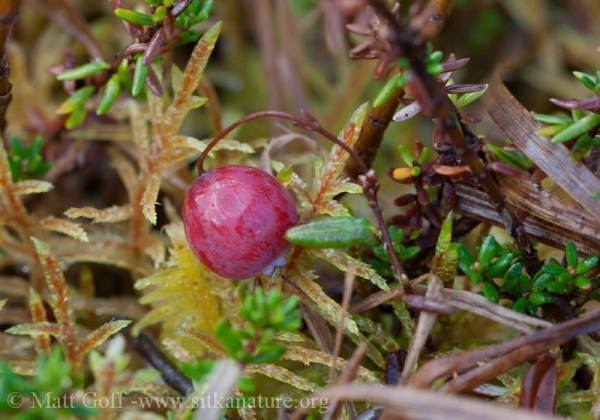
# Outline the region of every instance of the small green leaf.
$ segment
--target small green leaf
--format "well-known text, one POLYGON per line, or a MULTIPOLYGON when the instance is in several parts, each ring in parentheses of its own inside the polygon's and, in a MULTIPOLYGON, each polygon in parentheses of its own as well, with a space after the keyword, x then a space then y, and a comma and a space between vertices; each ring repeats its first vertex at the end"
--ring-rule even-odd
POLYGON ((543 273, 542 274, 538 276, 534 277, 534 280, 532 288, 533 290, 540 291, 545 290, 546 288, 554 278, 554 276, 550 274, 541 272, 543 273))
POLYGON ((594 76, 592 76, 588 74, 582 72, 574 71, 573 73, 575 77, 583 83, 585 87, 593 91, 595 90, 596 81, 594 76))
POLYGON ((541 270, 546 273, 553 275, 558 275, 562 273, 567 272, 567 269, 560 264, 556 259, 552 258, 551 258, 549 263, 545 264, 542 268, 541 270))
POLYGON ((557 125, 554 125, 545 127, 538 130, 535 133, 540 136, 547 136, 552 137, 560 133, 566 129, 571 125, 569 124, 561 124, 557 125))
POLYGON ((104 91, 96 111, 97 115, 102 115, 109 111, 112 106, 116 100, 119 94, 120 90, 120 85, 119 76, 115 74, 109 80, 106 84, 104 91))
POLYGON ((598 254, 594 254, 589 256, 580 262, 577 266, 576 271, 577 275, 581 275, 586 273, 592 269, 597 265, 599 260, 599 256, 598 254))
POLYGON ((245 353, 244 348, 242 342, 238 336, 227 322, 222 321, 217 324, 215 332, 216 336, 221 344, 227 352, 229 356, 239 361, 239 356, 245 353))
POLYGON ((600 114, 594 114, 586 117, 574 123, 554 136, 551 140, 552 143, 559 143, 568 141, 573 139, 591 130, 600 124, 600 114))
POLYGON ((495 286, 495 285, 490 282, 484 282, 482 285, 482 291, 485 297, 490 301, 496 304, 499 300, 499 293, 495 286))
POLYGON ((68 129, 72 129, 82 124, 86 117, 87 116, 87 112, 84 106, 80 106, 75 108, 71 114, 70 114, 65 123, 65 127, 68 129))
POLYGON ((443 57, 443 55, 442 51, 438 51, 440 50, 432 52, 428 57, 427 60, 430 63, 440 63, 443 57))
POLYGON ((562 124, 568 125, 574 122, 571 118, 562 116, 532 113, 534 118, 541 123, 548 125, 564 125, 562 124))
POLYGON ((268 293, 266 297, 266 306, 271 310, 277 307, 281 301, 282 297, 281 291, 277 288, 272 288, 268 293))
POLYGON ((417 158, 417 162, 421 165, 426 162, 427 159, 429 155, 429 149, 426 147, 424 147, 420 154, 418 160, 417 158))
POLYGON ((486 84, 484 89, 481 90, 476 92, 472 92, 461 95, 458 99, 456 103, 456 108, 460 108, 469 104, 477 100, 478 99, 487 91, 488 85, 486 84))
POLYGON ((556 280, 556 281, 551 282, 547 287, 546 290, 551 293, 559 293, 562 288, 563 288, 563 284, 556 280))
POLYGON ((286 233, 286 239, 293 244, 310 247, 325 248, 343 248, 361 243, 366 240, 374 234, 375 229, 367 219, 348 216, 343 217, 329 217, 313 221, 290 228, 286 233))
POLYGON ((528 303, 527 299, 523 297, 521 297, 514 303, 512 309, 519 312, 525 313, 527 309, 528 303))
MULTIPOLYGON (((204 15, 208 16, 212 10, 215 3, 215 1, 213 0, 203 0, 202 5, 198 10, 195 11, 196 15, 204 15)), ((200 2, 197 3, 200 4, 200 2)))
POLYGON ((506 271, 514 258, 512 254, 504 254, 494 261, 486 271, 485 275, 490 279, 499 278, 503 278, 506 271))
POLYGON ((403 230, 398 228, 398 227, 392 225, 389 229, 389 233, 393 243, 398 245, 402 244, 404 236, 404 234, 403 230))
POLYGON ((379 106, 388 100, 394 95, 396 91, 406 85, 406 79, 404 73, 399 73, 391 78, 387 82, 378 94, 374 102, 374 106, 377 107, 379 106))
POLYGON ((410 175, 414 177, 418 177, 422 172, 422 170, 420 166, 415 166, 411 169, 410 174, 410 175))
POLYGON ((496 256, 499 248, 497 243, 495 239, 492 235, 487 235, 484 240, 480 248, 478 256, 478 260, 482 265, 490 263, 492 259, 496 256))
POLYGON ((100 71, 111 68, 109 64, 105 62, 100 60, 96 60, 73 69, 68 70, 57 76, 58 81, 78 80, 92 75, 100 71))
POLYGON ((114 12, 115 15, 121 19, 130 23, 135 24, 147 26, 151 26, 155 24, 153 17, 149 15, 135 11, 121 8, 117 8, 114 12))
POLYGON ((557 275, 557 281, 561 283, 568 283, 572 280, 573 276, 568 270, 566 270, 557 275))
POLYGON ((474 256, 468 250, 463 244, 459 244, 459 262, 463 263, 468 266, 472 266, 474 264, 475 260, 474 256))
POLYGON ((407 146, 406 146, 402 144, 398 146, 398 150, 400 155, 402 159, 406 164, 408 166, 412 167, 415 160, 416 160, 413 153, 409 150, 407 146))
POLYGON ((198 360, 192 363, 188 363, 184 362, 179 365, 179 367, 183 374, 189 378, 197 382, 200 382, 204 380, 212 370, 216 362, 215 360, 203 359, 202 360, 198 360))
POLYGON ((267 342, 258 343, 257 348, 260 350, 259 353, 251 357, 249 361, 250 364, 259 364, 272 363, 277 361, 284 355, 287 350, 285 346, 280 344, 267 342))
POLYGON ((23 157, 25 154, 25 149, 17 137, 11 137, 10 140, 10 145, 13 155, 23 157))
POLYGON ((570 156, 572 160, 579 160, 585 156, 591 149, 593 145, 592 137, 587 134, 583 134, 585 135, 580 136, 577 140, 573 146, 570 151, 570 156))
POLYGON ((95 86, 84 86, 76 91, 65 101, 60 105, 56 112, 59 114, 67 114, 72 113, 75 109, 83 107, 84 103, 94 94, 95 90, 95 86))
POLYGON ((590 280, 586 277, 580 275, 575 277, 574 282, 574 283, 576 287, 583 290, 587 290, 591 289, 592 284, 590 280))
POLYGON ((505 150, 501 147, 488 143, 486 146, 503 162, 520 169, 527 171, 533 166, 533 162, 521 151, 509 151, 505 150))
POLYGON ((588 115, 588 111, 578 110, 573 109, 571 112, 573 119, 573 120, 577 122, 583 118, 588 115))
POLYGON ((529 297, 529 302, 532 304, 536 306, 540 306, 546 303, 546 300, 543 294, 539 292, 533 292, 529 297))
POLYGON ((397 66, 401 69, 408 69, 410 66, 410 62, 408 58, 406 57, 402 57, 396 61, 397 66))
POLYGON ((138 96, 142 91, 149 71, 149 67, 142 64, 143 57, 140 53, 136 60, 136 65, 134 71, 132 89, 132 96, 138 96))
POLYGON ((207 19, 210 14, 212 11, 214 3, 214 0, 205 0, 202 4, 202 6, 195 13, 195 17, 190 24, 195 25, 202 22, 207 19))
POLYGON ((123 59, 119 65, 117 72, 119 79, 121 85, 125 87, 130 87, 131 83, 131 81, 129 69, 129 62, 127 59, 123 59))
POLYGON ((164 5, 160 5, 162 6, 157 7, 152 17, 153 21, 154 24, 161 22, 165 17, 167 13, 167 9, 164 5))
POLYGON ((592 195, 593 198, 600 201, 600 189, 599 191, 595 191, 592 195))
POLYGON ((577 267, 579 258, 577 249, 573 241, 568 241, 565 247, 565 255, 569 267, 575 268, 577 267))
POLYGON ((446 252, 450 244, 452 238, 453 214, 451 210, 445 218, 442 224, 436 245, 436 254, 446 252))
POLYGON ((441 74, 444 70, 443 66, 441 64, 437 63, 426 64, 426 72, 435 77, 436 77, 441 74))
POLYGON ((421 248, 418 246, 410 246, 398 252, 398 258, 402 261, 412 258, 416 256, 421 252, 421 248))
POLYGON ((523 266, 521 262, 516 262, 508 268, 504 276, 502 285, 500 286, 500 290, 507 291, 513 288, 518 285, 519 278, 522 270, 522 266, 523 266))
POLYGON ((241 377, 239 380, 238 378, 237 387, 241 393, 248 393, 252 392, 256 390, 256 385, 252 379, 251 378, 241 377))

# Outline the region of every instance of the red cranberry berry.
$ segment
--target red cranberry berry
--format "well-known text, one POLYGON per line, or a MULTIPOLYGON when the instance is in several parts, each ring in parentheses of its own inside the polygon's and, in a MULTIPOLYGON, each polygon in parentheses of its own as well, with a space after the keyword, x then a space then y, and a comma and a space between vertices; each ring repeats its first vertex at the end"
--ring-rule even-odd
POLYGON ((230 165, 217 168, 201 174, 189 190, 184 203, 183 216, 186 235, 189 245, 199 260, 217 274, 230 279, 243 279, 252 277, 260 273, 271 274, 275 266, 285 264, 284 257, 292 245, 284 239, 286 230, 298 223, 298 216, 292 197, 274 177, 259 169, 240 165, 230 165))

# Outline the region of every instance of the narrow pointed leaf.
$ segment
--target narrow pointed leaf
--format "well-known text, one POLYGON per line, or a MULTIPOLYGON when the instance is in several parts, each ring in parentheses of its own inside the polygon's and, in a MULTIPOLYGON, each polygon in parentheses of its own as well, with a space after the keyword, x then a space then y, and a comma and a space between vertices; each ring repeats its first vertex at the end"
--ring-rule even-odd
POLYGON ((361 243, 366 240, 374 234, 375 229, 367 219, 348 216, 342 217, 329 217, 317 220, 290 228, 286 233, 286 239, 293 244, 310 247, 325 248, 343 248, 361 243))
POLYGON ((600 124, 600 114, 593 114, 595 115, 590 115, 574 123, 554 136, 551 140, 552 143, 559 143, 568 141, 573 139, 591 130, 600 124))
POLYGON ((110 68, 109 64, 103 61, 97 60, 99 61, 93 61, 73 69, 68 70, 57 76, 58 81, 77 80, 82 79, 86 77, 90 76, 100 71, 105 70, 110 68))
POLYGON ((476 92, 472 92, 461 95, 456 102, 457 109, 458 108, 460 108, 469 104, 477 100, 478 99, 487 91, 488 86, 486 83, 485 87, 481 90, 476 92))
POLYGON ((76 91, 64 102, 60 105, 56 112, 59 114, 69 114, 73 112, 78 108, 82 107, 86 100, 92 96, 95 91, 95 86, 86 86, 81 88, 76 91))
POLYGON ((96 111, 97 115, 102 115, 109 111, 112 106, 116 100, 119 94, 120 90, 120 85, 119 76, 115 74, 111 77, 107 83, 99 104, 96 111))
POLYGON ((148 77, 149 67, 142 64, 143 56, 140 54, 136 61, 136 65, 134 71, 132 89, 132 94, 137 97, 142 91, 146 81, 147 75, 148 77))
POLYGON ((142 13, 127 9, 118 8, 113 12, 116 16, 125 21, 134 24, 149 26, 154 25, 154 20, 152 16, 142 13))
POLYGON ((549 125, 553 125, 572 124, 574 121, 569 117, 553 115, 545 114, 532 113, 532 116, 538 121, 543 124, 549 125))

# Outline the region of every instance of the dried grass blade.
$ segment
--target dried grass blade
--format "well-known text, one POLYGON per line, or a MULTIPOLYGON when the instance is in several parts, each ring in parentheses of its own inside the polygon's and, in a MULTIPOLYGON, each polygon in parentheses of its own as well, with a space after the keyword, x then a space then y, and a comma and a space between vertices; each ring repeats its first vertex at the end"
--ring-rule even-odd
POLYGON ((546 138, 538 136, 534 133, 543 126, 535 120, 530 114, 511 94, 502 82, 499 71, 495 71, 489 83, 490 87, 486 95, 482 97, 483 103, 492 119, 509 138, 545 173, 587 210, 593 220, 600 221, 600 202, 591 197, 593 193, 600 190, 600 180, 580 161, 571 161, 568 150, 564 145, 553 144, 546 138))
POLYGON ((504 355, 488 363, 470 370, 457 378, 443 385, 439 390, 447 393, 460 392, 471 389, 494 378, 499 374, 517 366, 535 356, 567 341, 578 335, 591 333, 600 329, 600 310, 595 310, 583 316, 566 321, 546 329, 537 331, 530 335, 523 336, 509 341, 454 355, 444 357, 431 361, 418 370, 410 384, 427 389, 438 379, 465 369, 474 364, 488 358, 502 354, 504 355))
MULTIPOLYGON (((433 312, 422 311, 419 316, 415 333, 411 342, 409 351, 402 373, 402 377, 400 383, 405 383, 416 365, 422 350, 426 343, 428 337, 437 319, 437 314, 433 312)), ((426 296, 436 299, 441 299, 442 295, 443 285, 440 279, 436 276, 432 276, 431 281, 427 289, 426 296)))
MULTIPOLYGON (((232 360, 223 360, 216 363, 208 379, 208 387, 200 387, 194 392, 191 395, 197 398, 200 397, 200 400, 204 400, 208 396, 216 396, 220 400, 224 400, 231 395, 235 388, 238 380, 242 373, 242 365, 232 360)), ((195 413, 194 420, 219 420, 222 416, 222 408, 210 404, 206 407, 202 405, 195 413)))
MULTIPOLYGON (((542 190, 529 183, 512 178, 509 182, 501 182, 501 188, 511 205, 527 213, 528 217, 524 220, 525 230, 535 240, 562 250, 569 240, 574 241, 579 251, 585 255, 589 255, 600 252, 600 233, 594 220, 581 206, 572 203, 546 190, 542 190)), ((490 204, 486 194, 477 188, 464 184, 456 184, 456 190, 457 202, 455 208, 457 212, 487 223, 502 227, 502 221, 492 204, 490 204)))
MULTIPOLYGON (((402 414, 403 418, 430 420, 445 420, 449 419, 476 420, 484 419, 489 420, 549 420, 557 418, 525 410, 515 409, 471 398, 456 396, 450 396, 431 391, 418 390, 408 387, 396 388, 371 386, 363 384, 343 384, 323 389, 316 396, 321 398, 340 399, 355 401, 367 401, 372 404, 381 404, 391 411, 402 414)), ((298 409, 292 415, 291 420, 298 420, 307 409, 298 409)))

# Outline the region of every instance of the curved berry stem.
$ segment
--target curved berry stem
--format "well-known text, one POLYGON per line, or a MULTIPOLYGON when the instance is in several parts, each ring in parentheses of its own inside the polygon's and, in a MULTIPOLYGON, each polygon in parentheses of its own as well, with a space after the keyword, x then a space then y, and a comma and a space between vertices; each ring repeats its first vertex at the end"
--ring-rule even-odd
POLYGON ((318 121, 311 115, 307 112, 301 111, 303 117, 299 117, 282 111, 269 110, 256 112, 248 115, 235 122, 223 130, 213 139, 210 142, 200 155, 198 161, 198 172, 200 176, 205 172, 203 167, 206 157, 219 141, 232 131, 246 122, 265 117, 272 117, 285 119, 293 122, 298 126, 308 131, 316 132, 340 147, 350 155, 357 163, 363 174, 359 179, 365 195, 369 201, 369 205, 375 214, 384 243, 390 257, 391 263, 395 273, 405 289, 409 294, 411 291, 410 284, 402 281, 405 277, 397 256, 393 249, 393 245, 383 217, 383 215, 377 199, 377 192, 379 187, 376 172, 369 168, 357 152, 331 133, 322 127, 318 121))

